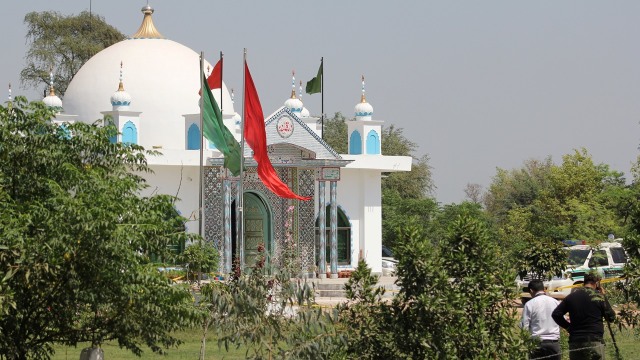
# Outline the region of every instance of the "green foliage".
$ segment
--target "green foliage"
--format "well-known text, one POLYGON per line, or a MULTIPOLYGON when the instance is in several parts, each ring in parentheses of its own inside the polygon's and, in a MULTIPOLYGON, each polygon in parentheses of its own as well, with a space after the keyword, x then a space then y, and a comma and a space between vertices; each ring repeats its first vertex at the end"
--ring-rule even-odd
POLYGON ((197 278, 200 279, 202 273, 209 273, 218 269, 219 259, 218 251, 210 244, 200 241, 187 247, 181 257, 185 268, 187 271, 187 277, 189 277, 189 273, 193 274, 197 274, 197 278))
POLYGON ((339 317, 339 323, 344 333, 348 335, 341 354, 350 359, 394 359, 400 356, 395 347, 393 333, 393 322, 391 308, 382 300, 385 290, 376 286, 378 278, 371 273, 364 260, 360 260, 357 269, 352 274, 345 286, 348 302, 338 307, 339 317))
POLYGON ((175 199, 166 195, 139 196, 146 184, 139 174, 148 171, 144 149, 138 146, 110 142, 109 138, 117 132, 114 127, 100 127, 79 123, 66 125, 66 130, 49 121, 54 114, 40 102, 26 103, 26 99, 19 96, 10 108, 0 107, 0 294, 3 300, 0 309, 0 357, 47 359, 53 342, 70 345, 88 341, 97 346, 106 340, 116 340, 120 346, 140 354, 144 345, 157 352, 178 342, 170 332, 195 321, 197 313, 190 295, 186 290, 172 285, 149 261, 148 253, 170 256, 166 245, 189 239, 186 234, 174 230, 186 220, 179 216, 167 218, 175 199))
POLYGON ((328 118, 324 119, 323 138, 334 150, 340 154, 348 154, 348 139, 346 119, 340 112, 336 112, 333 118, 328 118))
POLYGON ((463 214, 452 225, 450 234, 439 243, 434 245, 420 235, 420 229, 413 227, 403 230, 403 243, 395 249, 399 262, 397 273, 400 292, 393 301, 396 343, 404 358, 417 359, 433 358, 444 359, 459 359, 522 358, 527 352, 528 344, 526 334, 517 328, 515 310, 509 303, 515 297, 513 282, 515 274, 505 268, 494 243, 482 222, 463 214))
POLYGON ((58 95, 63 96, 71 80, 85 62, 101 50, 115 43, 125 39, 125 35, 106 23, 103 17, 85 11, 77 15, 66 16, 52 11, 31 12, 26 15, 24 21, 27 26, 27 40, 29 47, 26 56, 27 65, 21 72, 21 84, 34 88, 44 85, 48 87, 50 79, 49 74, 52 68, 54 73, 54 85, 58 95))
POLYGON ((382 188, 385 195, 391 192, 395 192, 405 199, 423 199, 430 195, 435 188, 432 179, 431 167, 428 165, 429 157, 425 155, 419 159, 414 159, 412 165, 411 171, 407 172, 395 172, 385 174, 382 181, 382 188))
MULTIPOLYGON (((531 345, 528 334, 517 327, 518 317, 511 302, 516 296, 513 280, 516 274, 504 266, 504 260, 486 227, 486 220, 473 218, 461 207, 451 209, 452 213, 458 214, 451 222, 447 236, 440 241, 434 242, 425 237, 423 228, 416 224, 410 224, 401 230, 395 254, 399 261, 397 273, 400 290, 391 303, 380 301, 382 292, 374 289, 375 279, 362 261, 345 288, 352 301, 340 308, 340 325, 345 328, 347 339, 344 352, 346 358, 387 359, 510 359, 525 358, 531 345)), ((477 215, 480 211, 468 204, 472 214, 477 215)))
MULTIPOLYGON (((626 187, 622 174, 611 170, 605 164, 595 164, 586 150, 582 149, 563 157, 562 165, 554 165, 549 158, 542 162, 532 160, 525 163, 523 168, 510 171, 499 170, 490 187, 485 202, 486 209, 495 222, 502 245, 511 251, 515 259, 525 250, 538 251, 530 248, 538 239, 550 239, 558 242, 568 239, 583 239, 593 241, 603 239, 608 233, 623 234, 625 230, 623 219, 629 216, 633 201, 630 192, 626 187)), ((537 255, 530 254, 533 259, 537 255)))
POLYGON ((382 201, 382 233, 383 243, 390 248, 394 248, 398 240, 398 232, 410 224, 421 224, 425 235, 431 231, 436 231, 430 225, 432 221, 440 211, 435 200, 431 198, 423 198, 419 199, 409 198, 403 198, 399 192, 384 189, 382 201))
POLYGON ((262 247, 262 257, 253 268, 225 283, 214 283, 204 286, 202 302, 209 314, 203 328, 207 329, 211 324, 219 340, 218 345, 227 349, 231 346, 245 346, 247 350, 246 358, 251 359, 285 359, 289 358, 328 359, 340 340, 340 336, 335 331, 333 314, 313 306, 313 289, 305 281, 291 279, 289 274, 276 268, 264 269, 265 259, 262 247))
POLYGON ((561 276, 567 265, 567 253, 563 248, 563 244, 559 241, 547 239, 540 239, 529 243, 529 246, 523 248, 516 260, 518 272, 522 276, 530 274, 537 279, 543 279, 550 280, 554 275, 561 276))

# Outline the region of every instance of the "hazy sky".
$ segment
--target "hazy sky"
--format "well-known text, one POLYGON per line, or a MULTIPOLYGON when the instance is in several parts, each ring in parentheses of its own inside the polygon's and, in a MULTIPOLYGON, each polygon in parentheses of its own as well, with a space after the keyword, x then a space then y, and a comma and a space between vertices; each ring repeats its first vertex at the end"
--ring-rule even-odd
MULTIPOLYGON (((640 132, 640 1, 427 1, 327 0, 321 1, 151 0, 155 25, 164 36, 201 52, 213 63, 221 49, 225 54, 224 81, 241 93, 243 48, 248 48, 248 61, 266 115, 282 105, 290 94, 291 70, 296 69, 296 78, 306 81, 315 76, 321 56, 325 58, 325 114, 339 111, 351 118, 360 96, 360 75, 365 74, 367 98, 374 108, 374 118, 403 129, 406 136, 420 146, 415 155, 428 154, 437 188, 435 196, 444 204, 464 200, 464 187, 468 182, 488 186, 498 167, 505 169, 520 168, 526 159, 551 157, 556 162, 576 148, 586 147, 593 158, 629 175, 630 166, 638 154, 640 132)), ((67 15, 89 9, 89 0, 25 0, 6 2, 0 15, 3 32, 0 56, 0 82, 14 84, 14 93, 40 97, 41 92, 20 89, 19 72, 24 66, 26 28, 22 20, 29 11, 55 10, 67 15)), ((92 0, 92 11, 129 36, 140 26, 145 0, 92 0)), ((312 114, 320 114, 320 95, 303 95, 303 101, 312 114)))

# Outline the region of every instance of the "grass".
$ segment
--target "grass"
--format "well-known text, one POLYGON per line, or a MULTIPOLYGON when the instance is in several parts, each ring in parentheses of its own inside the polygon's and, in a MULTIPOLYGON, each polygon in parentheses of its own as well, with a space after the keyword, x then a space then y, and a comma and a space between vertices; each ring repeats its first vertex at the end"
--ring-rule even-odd
MULTIPOLYGON (((179 332, 174 335, 184 342, 179 348, 167 349, 168 355, 157 355, 146 349, 141 357, 136 356, 128 350, 121 349, 114 343, 108 343, 103 345, 104 354, 106 359, 113 360, 127 360, 142 359, 142 360, 161 359, 168 360, 199 359, 201 332, 198 328, 179 332)), ((632 330, 624 329, 621 332, 614 328, 614 334, 623 359, 637 359, 640 352, 640 343, 634 335, 632 330)), ((206 344, 206 360, 234 360, 245 359, 245 348, 236 349, 232 347, 229 352, 219 348, 215 338, 208 336, 206 344)), ((77 348, 56 346, 56 354, 51 358, 54 360, 77 360, 83 347, 88 346, 88 343, 77 348)), ((614 354, 615 350, 609 334, 608 329, 605 328, 605 340, 606 344, 607 358, 611 359, 615 359, 614 354)), ((567 350, 567 334, 563 330, 563 351, 567 350)), ((568 359, 568 353, 564 353, 563 359, 568 359)))
MULTIPOLYGON (((166 350, 168 355, 160 355, 152 353, 150 349, 145 348, 142 356, 138 357, 131 352, 125 349, 120 349, 116 343, 107 343, 102 346, 106 360, 136 360, 140 359, 145 360, 158 359, 168 360, 199 359, 201 335, 201 330, 197 329, 192 329, 179 332, 174 335, 184 342, 177 348, 173 348, 166 350)), ((223 349, 219 349, 215 338, 208 335, 206 345, 205 359, 210 360, 217 359, 232 360, 245 359, 245 348, 236 349, 231 347, 228 352, 223 349)), ((51 360, 77 360, 83 348, 88 347, 90 344, 83 344, 76 348, 59 346, 55 347, 56 353, 51 360)))

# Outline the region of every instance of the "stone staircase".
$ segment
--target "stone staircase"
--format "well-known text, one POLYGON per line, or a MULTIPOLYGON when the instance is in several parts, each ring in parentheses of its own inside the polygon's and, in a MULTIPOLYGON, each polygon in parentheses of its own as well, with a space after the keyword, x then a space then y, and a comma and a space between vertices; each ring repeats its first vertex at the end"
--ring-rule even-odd
MULTIPOLYGON (((346 293, 344 289, 344 285, 349 280, 346 278, 340 278, 338 279, 315 279, 311 281, 315 284, 315 294, 317 302, 341 302, 346 301, 346 293)), ((385 289, 384 299, 391 299, 400 288, 395 284, 396 277, 380 277, 378 281, 377 286, 385 289)))

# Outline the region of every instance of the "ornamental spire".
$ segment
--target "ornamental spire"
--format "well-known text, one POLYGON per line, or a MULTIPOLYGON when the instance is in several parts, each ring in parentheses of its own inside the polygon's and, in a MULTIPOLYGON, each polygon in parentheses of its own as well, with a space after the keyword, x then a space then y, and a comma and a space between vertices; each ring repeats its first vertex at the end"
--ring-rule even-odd
POLYGON ((156 28, 153 22, 152 17, 154 10, 147 2, 147 5, 141 9, 144 15, 143 21, 140 27, 136 33, 131 36, 132 39, 151 39, 149 38, 158 39, 163 39, 165 38, 156 28))
POLYGON ((50 67, 50 90, 49 95, 51 96, 55 96, 54 84, 53 77, 53 67, 50 67))
POLYGON ((295 99, 296 98, 295 87, 295 70, 292 70, 292 86, 291 99, 295 99))
POLYGON ((300 80, 299 83, 299 93, 298 97, 302 102, 302 80, 300 80))
POLYGON ((11 103, 12 101, 12 92, 11 83, 9 83, 8 86, 8 102, 11 103))
POLYGON ((364 75, 361 75, 362 87, 361 91, 362 91, 361 99, 361 103, 366 103, 365 90, 365 79, 364 75))
POLYGON ((118 91, 124 91, 123 80, 123 61, 121 61, 120 65, 120 69, 119 84, 118 91))

